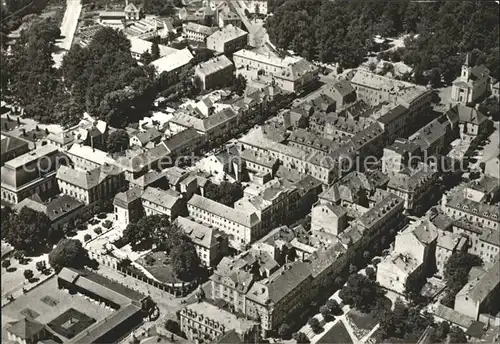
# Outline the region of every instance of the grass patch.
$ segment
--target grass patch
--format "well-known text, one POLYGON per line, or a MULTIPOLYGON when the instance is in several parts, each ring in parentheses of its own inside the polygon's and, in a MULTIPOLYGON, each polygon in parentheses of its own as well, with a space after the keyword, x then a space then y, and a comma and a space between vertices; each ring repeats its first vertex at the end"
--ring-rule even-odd
POLYGON ((319 344, 333 344, 338 343, 340 344, 353 343, 353 342, 343 322, 339 321, 321 338, 316 342, 319 344))
POLYGON ((57 333, 69 339, 73 338, 75 336, 87 328, 91 325, 96 322, 96 320, 72 308, 71 308, 50 322, 48 325, 51 328, 57 333))
POLYGON ((377 324, 378 322, 375 318, 370 315, 371 314, 364 313, 356 309, 351 309, 347 315, 347 318, 351 320, 352 322, 358 329, 368 331, 372 330, 377 324))
POLYGON ((181 282, 181 280, 176 277, 173 271, 172 265, 169 262, 169 257, 163 252, 152 252, 136 261, 139 263, 157 279, 162 282, 167 283, 181 282), (154 263, 150 265, 145 262, 152 262, 154 259, 154 263))

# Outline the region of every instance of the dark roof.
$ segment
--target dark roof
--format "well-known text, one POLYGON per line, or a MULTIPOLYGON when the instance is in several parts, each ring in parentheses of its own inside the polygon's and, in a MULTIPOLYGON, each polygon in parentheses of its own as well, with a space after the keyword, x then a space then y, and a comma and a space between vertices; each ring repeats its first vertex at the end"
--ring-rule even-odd
POLYGON ((166 148, 171 152, 181 148, 189 142, 204 135, 198 133, 195 129, 191 127, 185 130, 174 135, 168 139, 163 142, 166 148))
POLYGON ((340 95, 345 96, 351 93, 355 92, 355 91, 350 81, 346 80, 341 80, 333 85, 335 89, 340 95))
POLYGON ((8 153, 12 150, 16 149, 23 146, 26 146, 26 150, 28 150, 28 148, 29 144, 27 142, 17 138, 13 137, 9 137, 7 136, 1 140, 1 145, 0 150, 2 154, 8 153))
POLYGON ((405 114, 408 110, 407 108, 401 105, 397 105, 397 106, 393 108, 386 113, 378 119, 378 121, 385 125, 389 124, 405 114))
POLYGON ((67 214, 75 210, 84 206, 85 205, 81 202, 68 195, 64 194, 53 199, 46 204, 46 213, 50 220, 54 222, 61 217, 63 217, 67 214))
POLYGON ((7 331, 23 339, 29 339, 43 330, 45 327, 44 325, 36 321, 25 318, 14 322, 8 323, 7 331))
POLYGON ((244 343, 234 329, 230 330, 230 331, 223 334, 212 342, 210 343, 215 344, 237 344, 244 343))

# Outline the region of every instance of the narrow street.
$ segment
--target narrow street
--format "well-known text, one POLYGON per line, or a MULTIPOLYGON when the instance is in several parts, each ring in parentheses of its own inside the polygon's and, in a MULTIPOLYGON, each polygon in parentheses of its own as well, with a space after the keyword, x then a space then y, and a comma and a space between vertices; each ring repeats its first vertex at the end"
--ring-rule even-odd
POLYGON ((53 54, 54 65, 57 69, 61 66, 63 57, 68 50, 70 49, 73 42, 75 33, 77 28, 78 22, 82 8, 81 0, 67 0, 66 4, 66 8, 62 22, 60 28, 62 39, 56 42, 56 46, 61 50, 53 54))

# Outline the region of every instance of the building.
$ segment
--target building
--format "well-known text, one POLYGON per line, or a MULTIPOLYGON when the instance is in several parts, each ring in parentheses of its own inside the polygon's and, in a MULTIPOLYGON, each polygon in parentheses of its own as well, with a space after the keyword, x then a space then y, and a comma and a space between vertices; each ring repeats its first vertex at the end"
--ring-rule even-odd
POLYGON ((80 169, 89 171, 102 166, 106 164, 112 164, 114 161, 107 153, 101 150, 84 145, 80 144, 74 144, 66 153, 69 158, 76 169, 80 169))
POLYGON ((124 9, 125 18, 126 20, 135 21, 140 19, 140 9, 133 3, 128 3, 128 0, 126 0, 126 5, 124 9))
POLYGON ((356 92, 354 88, 351 83, 347 80, 340 80, 331 84, 326 84, 322 89, 322 93, 327 95, 333 99, 336 103, 336 107, 340 109, 344 108, 348 104, 353 103, 356 99, 356 92))
POLYGON ((245 2, 245 8, 248 9, 249 13, 254 14, 267 15, 268 13, 268 0, 251 0, 245 2))
POLYGON ((212 227, 196 222, 185 217, 177 217, 176 223, 192 241, 202 264, 207 267, 216 266, 219 262, 228 253, 228 238, 226 234, 212 227))
POLYGON ((497 254, 496 262, 484 269, 480 275, 472 278, 457 294, 455 298, 455 304, 454 309, 459 312, 472 318, 477 321, 481 313, 496 314, 499 309, 497 300, 500 296, 500 262, 497 254))
MULTIPOLYGON (((396 236, 395 246, 393 251, 378 264, 377 269, 377 282, 383 287, 402 295, 407 291, 407 281, 410 279, 417 281, 433 274, 435 270, 434 262, 438 233, 436 227, 428 220, 420 220, 410 225, 406 229, 396 236)), ((421 283, 422 286, 426 283, 421 283)))
POLYGON ((47 339, 48 333, 46 326, 34 320, 25 317, 21 319, 13 322, 8 323, 6 327, 7 336, 8 340, 15 343, 24 344, 34 344, 39 343, 42 339, 47 339))
POLYGON ((451 256, 453 254, 467 248, 467 237, 461 235, 450 231, 442 230, 438 230, 438 236, 436 246, 436 275, 444 279, 444 271, 446 263, 451 256))
POLYGON ((438 178, 440 174, 435 169, 428 165, 422 163, 417 169, 410 169, 404 172, 397 172, 391 175, 387 188, 388 191, 402 198, 406 209, 418 212, 425 204, 425 199, 432 199, 431 196, 438 178))
POLYGON ((118 228, 125 229, 129 223, 136 223, 143 214, 143 210, 142 206, 141 197, 143 191, 144 190, 138 187, 133 188, 116 194, 113 201, 115 218, 115 222, 118 228))
POLYGON ((184 213, 185 204, 180 193, 172 189, 164 190, 151 187, 147 187, 144 191, 141 196, 142 203, 146 216, 153 215, 158 215, 162 214, 167 216, 173 221, 177 216, 185 214, 184 213))
POLYGON ((183 35, 189 40, 197 42, 206 42, 207 37, 208 37, 218 30, 218 28, 214 28, 191 22, 183 23, 183 35))
POLYGON ((181 329, 186 335, 190 342, 211 342, 217 338, 233 330, 238 334, 246 338, 252 338, 252 335, 258 331, 256 322, 243 319, 225 310, 219 308, 205 301, 199 303, 195 303, 183 308, 180 312, 180 325, 181 329))
POLYGON ((234 65, 225 55, 221 55, 213 58, 208 61, 198 64, 195 68, 195 75, 200 79, 201 83, 201 87, 203 90, 221 88, 231 84, 234 78, 234 65))
POLYGON ((30 151, 28 142, 15 137, 5 136, 7 137, 2 136, 0 150, 0 166, 3 166, 6 161, 13 159, 30 151))
POLYGON ((163 135, 161 132, 154 128, 151 128, 144 131, 140 131, 130 135, 129 144, 130 147, 137 146, 139 147, 152 148, 160 142, 163 135))
MULTIPOLYGON (((152 42, 136 37, 128 37, 131 43, 130 50, 133 58, 137 60, 141 59, 144 52, 148 52, 151 53, 153 44, 152 42)), ((179 50, 163 45, 158 45, 159 49, 159 56, 162 57, 170 55, 177 52, 179 50)))
POLYGON ((492 122, 486 116, 476 109, 459 104, 456 105, 446 112, 446 116, 451 125, 452 130, 458 131, 460 138, 468 142, 473 142, 487 135, 492 128, 492 122))
POLYGON ((201 134, 197 132, 195 128, 188 128, 175 134, 162 142, 169 152, 171 156, 179 157, 183 155, 190 156, 193 152, 197 152, 200 148, 205 142, 205 137, 201 134))
MULTIPOLYGON (((224 54, 229 55, 243 48, 247 45, 248 41, 248 33, 241 29, 239 25, 234 25, 230 24, 225 26, 220 30, 215 32, 208 37, 206 41, 207 45, 207 48, 216 52, 224 54)), ((240 20, 238 16, 236 17, 240 20)))
POLYGON ((43 194, 48 195, 57 193, 57 184, 55 180, 57 167, 61 164, 67 163, 67 159, 65 155, 60 152, 56 146, 50 145, 45 145, 33 151, 26 153, 8 161, 1 168, 1 200, 11 204, 16 204, 29 197, 34 194, 43 194))
POLYGON ((101 200, 114 196, 117 190, 125 185, 125 181, 123 171, 118 166, 106 164, 102 166, 88 171, 75 169, 67 166, 60 166, 57 172, 56 177, 61 193, 71 196, 87 205, 92 204, 101 200))
POLYGON ((382 172, 389 175, 402 172, 410 168, 415 168, 420 160, 420 159, 423 154, 420 146, 415 143, 402 139, 398 139, 389 146, 383 148, 382 167, 382 172))
POLYGON ((155 67, 157 75, 159 76, 165 73, 164 75, 167 79, 172 81, 176 81, 179 74, 183 69, 187 67, 194 57, 188 48, 185 48, 176 52, 160 58, 150 63, 155 67))
POLYGON ((311 213, 311 231, 322 231, 330 233, 336 236, 340 234, 347 226, 347 212, 341 207, 337 205, 329 203, 318 203, 312 208, 311 213))
POLYGON ((489 88, 489 84, 490 72, 484 64, 477 66, 472 66, 470 62, 470 54, 466 55, 465 63, 462 65, 461 74, 453 83, 451 93, 451 98, 452 100, 462 104, 473 103, 478 99, 486 94, 489 88))
POLYGON ((254 213, 239 211, 210 199, 195 194, 187 203, 187 207, 190 217, 205 224, 210 224, 229 235, 229 242, 230 246, 238 250, 242 250, 247 245, 261 237, 264 233, 258 216, 254 213))
POLYGON ((272 84, 285 91, 298 93, 297 92, 317 81, 318 77, 318 68, 304 59, 299 57, 289 57, 281 58, 262 54, 249 50, 243 49, 233 53, 233 59, 236 69, 236 73, 244 75, 248 81, 257 80, 261 80, 267 83, 272 84))
POLYGON ((59 232, 63 227, 65 223, 72 222, 77 218, 84 206, 83 203, 67 195, 62 195, 54 197, 44 201, 38 194, 37 194, 25 199, 16 205, 14 209, 20 211, 24 206, 38 212, 44 213, 49 219, 51 223, 51 228, 59 232))
POLYGON ((242 24, 242 21, 238 14, 231 10, 229 6, 228 6, 223 9, 217 9, 216 12, 216 18, 215 18, 217 23, 221 29, 229 25, 231 25, 235 27, 240 28, 242 24))

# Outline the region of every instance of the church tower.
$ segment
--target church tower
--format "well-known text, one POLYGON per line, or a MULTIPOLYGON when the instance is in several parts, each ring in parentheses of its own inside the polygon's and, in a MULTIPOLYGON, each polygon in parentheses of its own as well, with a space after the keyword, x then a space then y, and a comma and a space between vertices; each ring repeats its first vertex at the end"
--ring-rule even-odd
POLYGON ((471 54, 467 53, 465 62, 462 66, 461 75, 461 79, 467 82, 469 80, 470 72, 470 55, 471 54))

